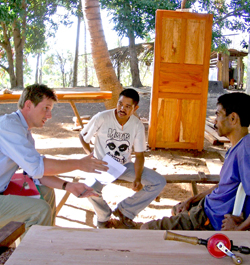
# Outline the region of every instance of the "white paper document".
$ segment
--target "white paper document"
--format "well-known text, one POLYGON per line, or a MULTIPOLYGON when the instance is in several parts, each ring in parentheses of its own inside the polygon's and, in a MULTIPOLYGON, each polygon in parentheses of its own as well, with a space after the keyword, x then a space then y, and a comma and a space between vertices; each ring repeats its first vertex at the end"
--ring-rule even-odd
POLYGON ((104 159, 102 160, 108 163, 109 170, 106 172, 101 172, 101 174, 95 174, 95 179, 96 179, 103 184, 108 184, 112 182, 121 176, 126 169, 127 168, 115 160, 110 156, 109 155, 105 155, 104 159))

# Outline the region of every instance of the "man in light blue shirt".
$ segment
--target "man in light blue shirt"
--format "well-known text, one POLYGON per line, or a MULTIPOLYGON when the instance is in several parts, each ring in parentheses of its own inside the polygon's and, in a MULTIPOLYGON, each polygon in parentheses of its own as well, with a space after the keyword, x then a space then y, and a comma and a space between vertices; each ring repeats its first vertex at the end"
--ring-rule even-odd
POLYGON ((46 121, 52 117, 51 113, 54 103, 58 100, 53 90, 44 85, 35 84, 25 88, 19 100, 18 105, 19 109, 15 112, 0 117, 0 215, 0 228, 11 221, 16 221, 25 222, 27 228, 34 224, 47 225, 53 225, 55 216, 55 205, 54 192, 52 188, 63 189, 79 197, 97 196, 92 189, 82 183, 73 183, 64 181, 54 175, 79 169, 83 171, 99 173, 98 170, 105 171, 108 169, 103 161, 96 159, 91 155, 78 159, 69 159, 65 160, 51 159, 41 155, 36 151, 30 129, 35 128, 43 127, 46 121), (40 188, 41 194, 44 200, 40 200, 23 196, 7 195, 3 195, 13 175, 19 168, 23 169, 28 175, 35 179, 39 179, 41 184, 40 188))

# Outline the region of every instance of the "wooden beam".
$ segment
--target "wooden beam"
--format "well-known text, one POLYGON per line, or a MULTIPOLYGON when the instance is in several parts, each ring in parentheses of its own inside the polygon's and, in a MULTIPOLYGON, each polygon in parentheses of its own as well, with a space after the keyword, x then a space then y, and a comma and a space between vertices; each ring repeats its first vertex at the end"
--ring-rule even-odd
MULTIPOLYGON (((195 183, 212 184, 216 184, 219 182, 220 178, 221 177, 217 174, 209 174, 205 175, 202 179, 198 173, 196 174, 176 174, 164 175, 162 176, 166 179, 167 183, 190 183, 193 181, 197 182, 195 183)), ((123 183, 129 183, 126 181, 117 179, 117 180, 112 183, 116 184, 123 183)))
POLYGON ((238 57, 237 60, 237 77, 238 75, 237 80, 237 89, 240 89, 241 88, 241 84, 243 84, 243 83, 244 67, 242 59, 242 57, 238 57))
POLYGON ((222 76, 223 88, 228 88, 229 86, 229 56, 225 53, 223 53, 222 56, 222 76))
POLYGON ((12 221, 0 229, 0 247, 9 247, 10 245, 16 241, 16 239, 20 237, 25 231, 25 224, 22 222, 16 222, 12 221))
POLYGON ((217 75, 217 79, 218 81, 222 81, 222 67, 221 54, 219 53, 217 53, 217 61, 218 59, 217 64, 218 71, 217 75))
POLYGON ((209 133, 210 134, 220 142, 225 143, 230 143, 230 140, 228 138, 224 137, 220 137, 215 130, 206 124, 205 127, 205 131, 209 133))
POLYGON ((216 138, 207 132, 205 130, 205 134, 204 135, 207 140, 213 145, 219 145, 224 143, 219 142, 216 138))
POLYGON ((191 182, 190 186, 191 184, 192 194, 194 196, 196 196, 198 193, 197 183, 195 181, 191 181, 191 182))

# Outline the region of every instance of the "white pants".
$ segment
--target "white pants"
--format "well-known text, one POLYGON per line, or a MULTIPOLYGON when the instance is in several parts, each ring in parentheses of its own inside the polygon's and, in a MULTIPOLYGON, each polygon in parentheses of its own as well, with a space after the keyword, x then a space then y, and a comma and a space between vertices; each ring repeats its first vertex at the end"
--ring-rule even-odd
MULTIPOLYGON (((162 190, 166 184, 165 178, 158 173, 153 170, 144 167, 141 178, 141 182, 144 187, 139 192, 135 192, 133 196, 129 197, 122 201, 117 206, 123 215, 131 219, 134 219, 136 215, 151 203, 159 194, 162 190)), ((101 193, 103 186, 99 182, 98 185, 90 186, 101 196, 97 197, 88 197, 89 200, 92 204, 96 213, 98 221, 103 222, 108 221, 112 213, 112 211, 106 202, 103 198, 101 193)), ((124 165, 127 169, 119 178, 130 182, 133 182, 135 178, 134 164, 131 162, 124 165)))

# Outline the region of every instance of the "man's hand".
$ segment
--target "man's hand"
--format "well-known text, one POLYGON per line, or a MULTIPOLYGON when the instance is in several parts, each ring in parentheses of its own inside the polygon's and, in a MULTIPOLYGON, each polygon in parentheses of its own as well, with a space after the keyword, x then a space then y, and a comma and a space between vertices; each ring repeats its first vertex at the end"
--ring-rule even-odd
POLYGON ((223 219, 222 224, 221 230, 223 231, 230 230, 239 230, 237 229, 240 224, 244 222, 244 219, 242 213, 241 216, 236 216, 229 214, 228 214, 224 215, 224 217, 226 219, 223 219))
POLYGON ((137 192, 141 190, 143 187, 143 185, 142 185, 140 180, 137 180, 133 181, 132 185, 133 183, 132 190, 137 192))
POLYGON ((175 205, 175 213, 172 209, 172 215, 176 215, 184 211, 188 211, 190 209, 192 202, 192 198, 189 199, 183 202, 178 203, 180 204, 175 205))
POLYGON ((87 184, 82 183, 78 183, 68 182, 66 187, 66 191, 67 191, 73 194, 77 197, 82 198, 93 196, 98 197, 99 195, 91 188, 86 185, 87 184))
POLYGON ((85 171, 85 172, 101 174, 102 173, 98 171, 106 171, 108 170, 107 163, 101 160, 94 158, 93 154, 91 154, 87 156, 80 159, 81 164, 79 169, 85 171))

